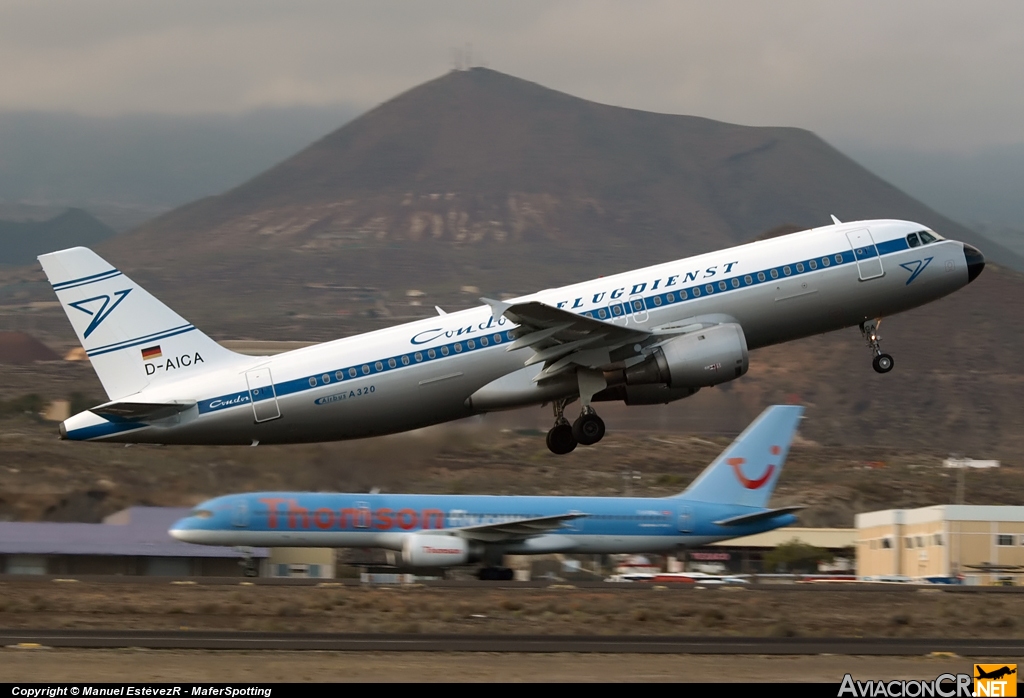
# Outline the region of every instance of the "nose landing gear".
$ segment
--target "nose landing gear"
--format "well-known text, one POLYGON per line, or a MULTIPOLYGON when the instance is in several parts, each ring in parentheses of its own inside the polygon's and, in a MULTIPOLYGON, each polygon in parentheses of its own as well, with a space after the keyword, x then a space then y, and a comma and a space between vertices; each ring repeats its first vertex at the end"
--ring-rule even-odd
POLYGON ((883 353, 880 347, 880 341, 881 337, 878 333, 878 327, 880 323, 880 319, 862 322, 860 328, 863 336, 874 355, 872 365, 875 371, 881 374, 887 373, 892 370, 894 363, 893 357, 889 354, 883 353))

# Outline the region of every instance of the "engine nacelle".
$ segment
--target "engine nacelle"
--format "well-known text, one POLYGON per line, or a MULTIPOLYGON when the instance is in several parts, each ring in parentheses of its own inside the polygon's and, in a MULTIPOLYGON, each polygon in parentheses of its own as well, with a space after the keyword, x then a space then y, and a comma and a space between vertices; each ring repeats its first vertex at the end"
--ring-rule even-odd
POLYGON ((628 405, 648 405, 665 404, 691 396, 697 392, 700 388, 672 388, 663 384, 621 385, 615 386, 602 391, 593 397, 593 401, 621 401, 628 405))
POLYGON ((471 553, 469 541, 456 536, 421 534, 411 534, 403 541, 402 560, 406 565, 418 567, 438 567, 462 565, 470 562, 471 553))
POLYGON ((712 386, 733 380, 746 373, 749 365, 747 344, 741 327, 734 323, 726 323, 683 335, 670 340, 660 346, 650 360, 624 370, 621 381, 628 387, 661 383, 672 389, 681 390, 712 386))

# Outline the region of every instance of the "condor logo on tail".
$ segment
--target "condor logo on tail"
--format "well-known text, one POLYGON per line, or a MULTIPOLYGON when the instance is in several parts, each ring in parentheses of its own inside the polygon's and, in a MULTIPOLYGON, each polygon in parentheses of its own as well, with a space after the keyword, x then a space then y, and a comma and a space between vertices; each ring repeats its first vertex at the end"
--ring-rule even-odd
POLYGON ((125 298, 131 292, 131 288, 113 292, 116 298, 111 305, 111 295, 102 295, 70 303, 70 306, 93 317, 83 334, 83 338, 88 338, 125 298), (88 304, 94 304, 91 309, 88 304))

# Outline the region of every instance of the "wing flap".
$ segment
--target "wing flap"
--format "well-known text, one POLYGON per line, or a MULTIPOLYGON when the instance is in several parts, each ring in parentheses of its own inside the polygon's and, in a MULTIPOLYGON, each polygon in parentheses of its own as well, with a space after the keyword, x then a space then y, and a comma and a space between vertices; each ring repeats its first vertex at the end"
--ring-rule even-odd
POLYGON ((715 525, 726 526, 736 526, 760 522, 804 509, 806 505, 795 505, 771 510, 766 510, 750 514, 742 515, 713 522, 715 525))
POLYGON ((564 514, 529 518, 503 522, 477 525, 451 529, 454 534, 467 539, 489 542, 511 541, 520 540, 553 532, 561 528, 565 523, 588 515, 584 513, 568 513, 564 514))
POLYGON ((648 331, 634 329, 574 313, 536 301, 513 304, 482 298, 496 316, 503 316, 518 325, 515 341, 508 347, 509 351, 528 347, 534 352, 523 365, 545 364, 545 369, 539 377, 546 378, 576 365, 592 368, 608 367, 615 361, 638 355, 643 347, 655 341, 654 335, 648 331), (612 357, 610 353, 629 347, 621 356, 612 357))

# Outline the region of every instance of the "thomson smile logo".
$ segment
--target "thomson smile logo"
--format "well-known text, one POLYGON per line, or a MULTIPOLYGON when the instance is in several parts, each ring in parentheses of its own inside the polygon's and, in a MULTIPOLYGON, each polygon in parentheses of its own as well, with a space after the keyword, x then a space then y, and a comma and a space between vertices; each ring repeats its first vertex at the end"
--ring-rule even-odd
MULTIPOLYGON (((775 465, 770 463, 761 476, 755 479, 751 479, 745 476, 741 468, 746 463, 746 459, 741 457, 734 457, 726 460, 726 463, 732 467, 739 482, 747 489, 754 490, 759 489, 765 485, 771 478, 775 471, 775 465)), ((777 456, 781 451, 780 446, 771 446, 771 454, 777 456)))

